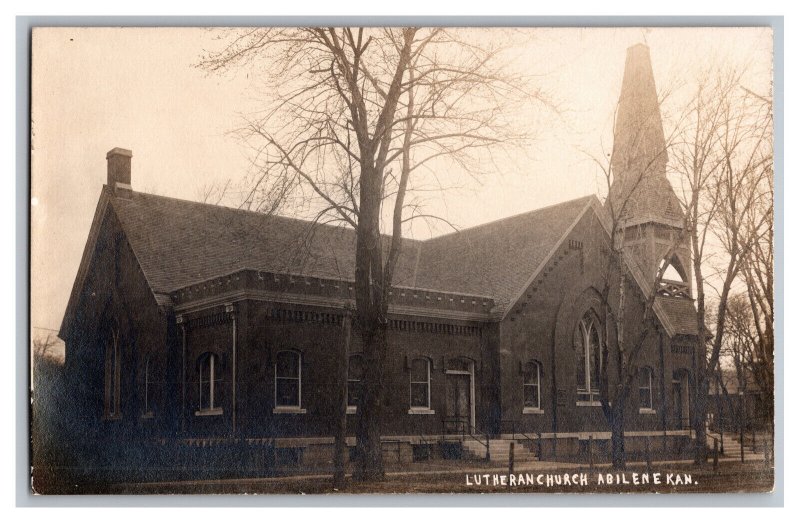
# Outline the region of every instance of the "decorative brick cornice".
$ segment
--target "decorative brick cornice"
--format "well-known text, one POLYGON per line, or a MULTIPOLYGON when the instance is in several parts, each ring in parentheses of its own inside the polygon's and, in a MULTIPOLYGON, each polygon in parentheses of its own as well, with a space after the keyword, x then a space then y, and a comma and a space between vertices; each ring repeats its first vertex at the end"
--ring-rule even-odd
MULTIPOLYGON (((190 312, 216 306, 223 306, 239 300, 263 301, 328 308, 339 310, 354 300, 354 283, 349 281, 305 277, 289 274, 278 274, 245 269, 223 276, 178 289, 170 293, 176 313, 190 312)), ((389 312, 394 315, 427 317, 441 319, 485 322, 491 319, 495 303, 493 299, 485 296, 451 293, 421 288, 395 287, 390 293, 389 312)))

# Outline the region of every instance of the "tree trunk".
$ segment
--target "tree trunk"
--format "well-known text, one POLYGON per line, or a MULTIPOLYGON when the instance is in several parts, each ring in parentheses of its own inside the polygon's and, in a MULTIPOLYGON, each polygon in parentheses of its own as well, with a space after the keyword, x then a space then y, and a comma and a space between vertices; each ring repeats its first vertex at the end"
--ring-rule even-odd
POLYGON ((611 450, 612 468, 616 470, 624 470, 626 467, 626 458, 624 440, 624 414, 615 407, 612 415, 611 424, 611 450))
POLYGON ((702 464, 706 462, 708 458, 707 436, 705 423, 706 417, 709 389, 709 383, 705 371, 701 369, 698 373, 697 383, 695 387, 696 391, 695 397, 694 414, 692 422, 695 434, 694 447, 695 449, 694 464, 702 464))
POLYGON ((348 364, 352 318, 349 308, 343 318, 343 338, 337 363, 337 384, 338 394, 337 405, 338 409, 336 423, 334 458, 334 468, 333 487, 339 490, 345 485, 345 463, 347 420, 347 404, 348 364))
POLYGON ((358 481, 382 481, 384 477, 380 427, 382 415, 383 379, 383 365, 387 348, 386 327, 379 326, 373 332, 362 333, 364 346, 365 367, 363 394, 359 402, 359 411, 356 442, 358 457, 354 474, 354 479, 358 481))
POLYGON ((383 370, 387 345, 386 333, 388 304, 384 298, 388 293, 384 294, 383 265, 380 225, 380 197, 382 193, 382 181, 379 173, 370 162, 362 164, 360 196, 361 206, 357 232, 355 278, 356 310, 357 326, 362 338, 365 368, 363 386, 363 395, 359 402, 356 438, 358 460, 353 479, 359 481, 375 481, 384 479, 380 436, 383 390, 383 370))

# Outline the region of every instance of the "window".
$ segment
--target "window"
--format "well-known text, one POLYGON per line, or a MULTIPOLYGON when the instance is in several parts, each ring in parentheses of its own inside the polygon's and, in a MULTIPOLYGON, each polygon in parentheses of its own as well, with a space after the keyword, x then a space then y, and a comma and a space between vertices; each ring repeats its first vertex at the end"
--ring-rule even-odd
POLYGON ((645 367, 639 371, 639 405, 640 413, 648 413, 653 412, 652 384, 653 380, 653 370, 649 367, 645 367))
POLYGON ((275 407, 277 410, 290 411, 298 411, 301 407, 302 380, 301 373, 301 353, 294 351, 282 351, 277 354, 275 366, 275 407))
POLYGON ((105 414, 107 418, 118 418, 121 416, 120 407, 120 389, 121 365, 120 342, 118 333, 116 329, 112 329, 110 338, 106 347, 105 374, 105 414))
POLYGON ((411 409, 430 410, 430 364, 429 360, 423 358, 413 359, 411 364, 410 389, 410 405, 411 409))
POLYGON ((527 362, 524 368, 523 383, 523 413, 534 413, 541 410, 541 366, 537 361, 527 362))
POLYGON ((222 413, 221 402, 221 377, 222 371, 220 359, 218 355, 213 353, 207 353, 202 356, 200 361, 199 400, 199 410, 195 413, 198 415, 213 415, 222 413))
POLYGON ((351 355, 348 361, 347 405, 348 412, 355 413, 360 399, 362 395, 363 391, 362 383, 364 371, 364 358, 360 355, 351 355))
POLYGON ((599 404, 599 390, 601 355, 601 341, 596 318, 588 311, 579 324, 575 336, 576 364, 577 399, 579 403, 587 402, 591 404, 599 404))
POLYGON ((152 357, 147 355, 144 367, 143 402, 143 417, 152 417, 153 413, 152 404, 153 387, 152 364, 152 357))
POLYGON ((687 274, 677 257, 673 256, 672 259, 664 259, 658 270, 664 270, 659 286, 658 293, 665 296, 691 298, 687 274))
POLYGON ((663 279, 673 281, 684 282, 686 280, 683 275, 679 273, 678 269, 671 262, 668 266, 663 275, 663 279))

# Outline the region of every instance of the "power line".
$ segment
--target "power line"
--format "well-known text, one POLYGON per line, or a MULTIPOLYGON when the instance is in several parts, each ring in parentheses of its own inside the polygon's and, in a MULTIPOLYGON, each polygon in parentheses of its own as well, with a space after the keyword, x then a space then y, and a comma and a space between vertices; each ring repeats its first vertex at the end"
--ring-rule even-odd
POLYGON ((59 332, 58 329, 54 329, 43 327, 32 326, 33 329, 44 330, 54 332, 59 332))

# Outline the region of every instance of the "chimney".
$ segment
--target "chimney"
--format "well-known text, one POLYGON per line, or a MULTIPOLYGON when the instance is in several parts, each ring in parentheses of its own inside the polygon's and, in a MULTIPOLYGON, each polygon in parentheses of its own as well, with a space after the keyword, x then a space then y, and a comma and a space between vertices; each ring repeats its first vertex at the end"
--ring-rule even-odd
POLYGON ((131 181, 131 165, 132 151, 120 148, 115 148, 107 153, 107 185, 111 188, 115 195, 123 197, 129 197, 132 190, 131 181))

